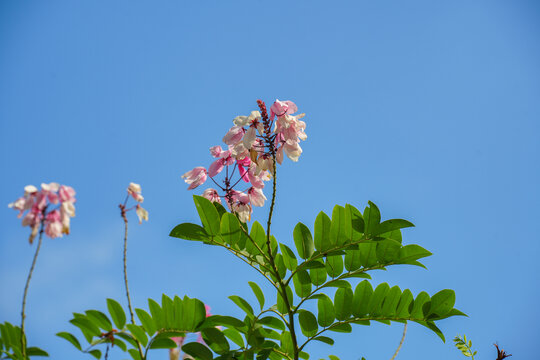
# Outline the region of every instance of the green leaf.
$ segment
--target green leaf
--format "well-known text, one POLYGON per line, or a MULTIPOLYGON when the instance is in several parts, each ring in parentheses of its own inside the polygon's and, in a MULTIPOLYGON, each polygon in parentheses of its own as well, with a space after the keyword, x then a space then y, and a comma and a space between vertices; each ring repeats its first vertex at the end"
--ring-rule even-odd
POLYGON ((303 335, 307 337, 311 337, 315 335, 318 331, 318 326, 317 319, 314 314, 306 310, 300 310, 298 319, 300 324, 301 330, 303 335))
POLYGON ((148 299, 149 308, 156 330, 159 330, 165 327, 165 322, 163 316, 163 311, 157 302, 152 299, 148 299))
POLYGON ((298 223, 295 227, 293 231, 293 236, 295 245, 299 255, 303 259, 307 259, 311 257, 314 251, 314 244, 313 240, 312 235, 308 227, 302 223, 298 223))
POLYGON ((173 228, 170 233, 169 236, 186 240, 195 241, 202 241, 207 239, 208 235, 203 227, 199 225, 190 223, 182 223, 173 228))
POLYGON ((315 230, 314 240, 314 244, 316 249, 320 251, 324 251, 330 248, 331 244, 330 239, 330 234, 331 220, 324 212, 320 212, 317 217, 315 221, 315 225, 314 232, 315 230))
POLYGON ((107 307, 110 314, 114 322, 114 323, 119 330, 123 329, 126 322, 126 316, 122 308, 119 303, 112 299, 107 299, 107 307))
POLYGON ((132 347, 136 348, 137 346, 137 344, 135 340, 132 335, 126 332, 120 332, 115 334, 117 335, 115 336, 119 337, 129 343, 132 347))
POLYGON ((389 291, 386 296, 382 305, 381 314, 386 317, 396 317, 396 310, 401 297, 401 289, 397 286, 393 286, 389 291))
MULTIPOLYGON (((284 314, 288 313, 288 309, 283 298, 282 297, 280 291, 277 295, 277 307, 279 312, 283 314, 284 314)), ((286 288, 286 292, 289 305, 292 306, 293 300, 293 295, 292 290, 289 285, 286 288)))
POLYGON ((291 333, 287 331, 283 331, 280 337, 280 346, 282 350, 286 353, 290 355, 292 355, 294 351, 294 346, 292 340, 291 333))
POLYGON ((126 326, 127 328, 135 339, 144 346, 145 348, 148 342, 148 339, 145 332, 142 327, 139 326, 134 324, 127 324, 126 326))
POLYGON ((221 235, 225 242, 230 245, 233 246, 239 243, 241 239, 243 234, 241 230, 240 223, 237 217, 233 214, 229 213, 225 213, 221 218, 220 229, 221 235))
POLYGON ((220 219, 221 219, 224 214, 228 213, 224 206, 217 202, 213 202, 214 207, 215 207, 218 212, 220 219))
POLYGON ((335 318, 335 314, 334 307, 330 298, 324 294, 322 294, 323 296, 318 299, 318 322, 320 326, 325 327, 330 326, 333 322, 335 318))
POLYGON ((83 334, 87 339, 90 338, 90 340, 93 336, 98 337, 99 337, 101 333, 98 327, 96 326, 89 320, 85 317, 81 318, 75 318, 69 321, 71 323, 80 329, 83 334))
POLYGON ((432 255, 432 253, 418 245, 410 244, 400 248, 399 253, 398 259, 399 263, 409 263, 416 260, 432 255))
POLYGON ((280 246, 283 257, 284 263, 287 269, 293 271, 296 269, 297 265, 297 261, 296 257, 294 253, 287 245, 280 243, 280 246))
POLYGON ((368 307, 368 314, 375 316, 379 315, 381 310, 381 305, 384 299, 390 288, 387 283, 382 283, 377 286, 374 291, 370 299, 368 307))
POLYGON ((350 219, 346 219, 345 213, 345 208, 341 206, 336 205, 333 210, 329 236, 330 238, 330 243, 334 246, 342 245, 349 240, 352 232, 352 225, 350 219))
POLYGON ((100 359, 101 357, 101 351, 96 349, 88 351, 88 353, 95 357, 96 359, 100 359))
POLYGON ((415 321, 415 322, 424 326, 431 330, 444 342, 445 342, 445 338, 443 333, 442 332, 433 322, 429 321, 415 321))
POLYGON ((329 360, 340 360, 339 357, 338 357, 334 355, 329 355, 329 360))
POLYGON ((313 285, 317 286, 321 285, 325 283, 327 278, 327 272, 325 266, 322 264, 317 261, 318 262, 315 262, 320 264, 324 267, 322 268, 313 268, 309 270, 311 280, 313 284, 313 285))
POLYGON ((328 256, 326 259, 326 264, 325 264, 328 275, 334 278, 340 275, 343 271, 343 259, 341 255, 335 255, 333 256, 328 256))
POLYGON ((310 294, 311 290, 311 280, 310 276, 306 270, 301 269, 295 273, 293 277, 293 282, 296 294, 302 298, 306 297, 310 294))
POLYGON ((283 330, 285 329, 285 325, 282 320, 274 317, 268 316, 263 318, 259 319, 257 323, 260 324, 279 330, 283 330))
POLYGON ((262 225, 256 220, 252 225, 250 235, 251 239, 246 240, 246 251, 251 254, 255 255, 262 254, 257 247, 258 246, 261 250, 264 249, 266 241, 266 236, 265 231, 262 225), (255 243, 250 240, 252 239, 255 243))
POLYGON ((183 306, 183 311, 182 318, 184 329, 192 332, 197 331, 199 326, 205 321, 206 317, 206 309, 204 303, 198 299, 192 299, 185 296, 182 302, 183 306))
POLYGON ((377 225, 374 229, 371 234, 374 236, 385 233, 404 228, 410 227, 414 227, 414 224, 406 220, 400 219, 390 219, 392 220, 387 220, 377 225))
POLYGON ((345 252, 346 254, 344 260, 345 269, 348 271, 354 271, 360 268, 362 264, 361 259, 361 251, 359 250, 346 250, 345 252))
POLYGON ((426 302, 430 301, 430 299, 429 295, 425 292, 420 292, 415 299, 413 303, 413 307, 411 313, 411 318, 416 319, 424 319, 423 307, 426 302))
POLYGON ((229 351, 230 347, 228 342, 226 338, 222 332, 216 328, 207 328, 202 330, 202 337, 203 339, 213 351, 219 354, 223 354, 225 352, 229 351))
POLYGON ((325 343, 329 345, 333 345, 334 344, 334 340, 328 337, 323 336, 319 336, 312 339, 315 340, 325 343))
POLYGON ((125 343, 121 340, 117 338, 115 338, 114 341, 114 346, 118 346, 121 350, 125 352, 127 351, 127 347, 125 343))
POLYGON ((384 240, 377 242, 376 254, 378 261, 382 264, 386 264, 394 261, 398 259, 399 253, 401 246, 399 242, 389 239, 384 239, 384 240))
POLYGON ((151 316, 143 310, 141 309, 135 309, 135 311, 140 321, 147 333, 151 336, 156 332, 156 327, 153 320, 151 316))
POLYGON ((351 314, 352 310, 353 291, 349 288, 339 288, 335 294, 334 300, 335 316, 337 320, 345 320, 349 318, 351 314))
POLYGON ((380 212, 377 206, 369 200, 369 207, 366 207, 365 211, 363 216, 365 224, 365 228, 364 233, 367 235, 372 235, 372 232, 376 229, 380 222, 381 217, 380 212))
POLYGON ((235 328, 240 329, 244 328, 246 325, 244 322, 236 318, 229 316, 212 315, 207 318, 206 319, 204 325, 210 327, 219 326, 223 326, 235 328))
POLYGON ((455 303, 455 292, 450 289, 446 289, 438 292, 431 297, 430 315, 433 314, 440 316, 446 315, 453 307, 455 303))
POLYGON ((177 347, 178 345, 172 339, 164 337, 158 337, 160 338, 155 338, 152 342, 150 346, 150 349, 172 349, 177 347))
POLYGON ((264 307, 265 302, 265 298, 263 293, 259 286, 256 283, 252 282, 248 282, 248 283, 256 297, 260 305, 261 312, 264 307))
POLYGON ((49 355, 47 352, 37 347, 28 347, 26 351, 26 354, 29 356, 39 356, 48 357, 49 355))
POLYGON ((324 285, 327 287, 346 288, 350 288, 352 287, 350 283, 346 280, 333 280, 324 285))
POLYGON ((352 331, 352 326, 348 323, 341 323, 343 324, 335 323, 338 325, 334 325, 328 329, 331 331, 345 333, 351 333, 352 331))
POLYGON ((373 289, 371 284, 368 280, 364 280, 358 284, 355 290, 353 298, 352 309, 352 313, 357 317, 362 317, 369 313, 368 312, 369 308, 368 307, 371 297, 373 293, 373 289))
POLYGON ((370 243, 362 243, 358 245, 358 246, 360 253, 360 260, 363 267, 371 267, 377 265, 377 255, 376 251, 377 247, 377 243, 373 242, 368 242, 370 243))
POLYGON ((225 336, 232 341, 237 345, 242 348, 245 347, 245 343, 243 338, 240 333, 236 330, 232 329, 226 329, 222 331, 225 336))
POLYGON ((171 298, 164 294, 162 294, 162 302, 163 318, 165 326, 165 328, 174 328, 175 326, 175 311, 174 304, 171 298))
POLYGON ((112 330, 112 326, 111 322, 106 315, 99 311, 95 310, 87 310, 86 312, 87 318, 91 321, 97 326, 107 331, 111 331, 112 330))
POLYGON ((193 197, 195 205, 203 226, 205 231, 211 236, 219 235, 220 231, 220 219, 219 214, 216 208, 211 201, 201 196, 194 195, 193 197))
POLYGON ((413 296, 410 290, 406 288, 401 295, 396 311, 396 317, 401 318, 405 318, 409 317, 409 307, 411 304, 413 300, 413 296))
POLYGON ((79 350, 82 351, 82 349, 80 343, 77 338, 73 335, 67 332, 60 332, 55 335, 68 341, 69 342, 79 350))
POLYGON ((360 240, 363 236, 364 230, 364 220, 361 212, 356 208, 350 204, 346 204, 345 208, 348 213, 349 211, 349 218, 351 219, 352 231, 352 241, 356 241, 360 240))
POLYGON ((281 279, 283 279, 285 276, 287 272, 287 268, 286 268, 282 254, 277 254, 275 258, 275 264, 278 271, 278 273, 281 279))
POLYGON ((196 359, 205 360, 212 360, 213 358, 212 352, 205 346, 197 342, 192 342, 182 346, 182 351, 196 359))
POLYGON ((230 299, 247 314, 248 314, 248 316, 252 318, 254 316, 254 312, 252 308, 248 302, 239 296, 233 295, 228 297, 230 299))

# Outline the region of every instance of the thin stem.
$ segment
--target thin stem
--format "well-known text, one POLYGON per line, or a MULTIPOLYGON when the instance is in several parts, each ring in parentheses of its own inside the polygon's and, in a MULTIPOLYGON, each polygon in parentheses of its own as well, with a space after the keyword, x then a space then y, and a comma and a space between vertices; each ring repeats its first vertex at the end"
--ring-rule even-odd
POLYGON ((392 360, 394 360, 398 354, 404 342, 407 330, 407 323, 405 323, 403 331, 403 334, 400 343, 391 359, 392 360))
POLYGON ((42 240, 44 229, 44 225, 45 227, 44 221, 42 221, 39 233, 39 237, 37 246, 26 282, 23 295, 21 315, 21 350, 23 359, 26 359, 26 338, 24 329, 25 321, 26 314, 25 313, 26 301, 29 285, 36 263, 42 242, 42 240))
MULTIPOLYGON (((127 272, 127 253, 128 231, 128 221, 126 216, 126 212, 125 205, 120 205, 121 215, 124 221, 125 227, 124 243, 123 254, 123 268, 125 285, 127 301, 128 301, 128 306, 130 314, 130 319, 132 324, 135 324, 133 309, 131 303, 130 295, 129 290, 127 272)), ((144 359, 143 349, 139 341, 136 338, 135 341, 137 344, 141 359, 144 359)))
POLYGON ((272 196, 267 225, 267 245, 270 263, 273 268, 281 290, 281 295, 287 309, 289 320, 288 327, 290 331, 293 347, 294 360, 298 360, 299 356, 299 352, 295 330, 294 323, 294 313, 292 309, 292 304, 290 304, 287 294, 287 289, 280 276, 274 261, 272 253, 270 240, 271 222, 275 205, 277 176, 276 171, 276 154, 274 146, 268 141, 271 151, 273 165, 272 168, 273 185, 272 196))

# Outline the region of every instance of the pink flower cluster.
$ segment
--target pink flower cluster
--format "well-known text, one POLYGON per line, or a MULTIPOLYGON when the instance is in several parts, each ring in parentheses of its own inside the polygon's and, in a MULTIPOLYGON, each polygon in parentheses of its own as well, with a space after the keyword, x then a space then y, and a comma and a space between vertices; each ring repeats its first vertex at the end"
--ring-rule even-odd
POLYGON ((208 169, 199 166, 185 173, 182 177, 189 186, 187 190, 192 190, 206 182, 208 177, 224 192, 223 196, 214 188, 206 189, 202 195, 211 201, 221 203, 223 197, 229 209, 237 214, 241 221, 246 222, 251 220, 252 206, 263 206, 266 199, 263 190, 265 181, 269 181, 274 170, 274 161, 281 165, 284 154, 293 161, 297 161, 302 152, 299 142, 307 138, 305 131, 306 123, 300 120, 305 114, 293 115, 297 110, 297 106, 291 101, 282 101, 276 100, 270 109, 270 118, 265 103, 258 99, 259 111, 253 111, 247 116, 238 116, 233 119, 234 126, 230 128, 223 138, 223 142, 228 146, 224 149, 218 145, 210 148, 210 153, 215 159, 208 169), (223 185, 218 184, 214 178, 224 170, 226 169, 223 185), (242 191, 234 190, 235 186, 242 182, 247 183, 249 187, 242 191), (238 180, 232 179, 238 169, 238 180), (228 171, 231 165, 233 170, 228 171))
MULTIPOLYGON (((148 211, 141 207, 140 203, 144 202, 144 198, 141 193, 142 192, 141 185, 131 182, 127 189, 128 197, 131 196, 137 203, 135 209, 137 215, 139 219, 139 224, 142 224, 143 219, 144 220, 148 221, 148 211)), ((130 210, 125 208, 125 203, 128 201, 126 197, 126 202, 120 206, 123 212, 124 213, 130 210)))
POLYGON ((56 183, 44 184, 43 182, 39 191, 34 185, 29 185, 24 188, 25 195, 7 206, 20 211, 18 217, 22 216, 24 212, 28 210, 22 221, 22 226, 29 226, 32 230, 28 241, 32 243, 38 232, 41 225, 44 225, 44 230, 47 236, 51 238, 61 237, 65 234, 69 234, 70 230, 70 218, 75 216, 75 210, 74 203, 76 202, 74 188, 56 183), (51 208, 51 206, 56 206, 56 208, 51 208))

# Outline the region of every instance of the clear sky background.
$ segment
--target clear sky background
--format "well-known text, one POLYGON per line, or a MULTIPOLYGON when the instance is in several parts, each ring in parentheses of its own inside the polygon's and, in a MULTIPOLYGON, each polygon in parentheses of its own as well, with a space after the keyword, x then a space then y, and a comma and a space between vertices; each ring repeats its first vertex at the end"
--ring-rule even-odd
MULTIPOLYGON (((1 1, 0 10, 0 152, 3 175, 0 179, 0 296, 0 320, 18 323, 23 287, 34 250, 27 242, 28 232, 7 204, 21 195, 24 185, 55 181, 73 186, 77 192, 77 212, 69 237, 45 240, 29 292, 27 329, 30 343, 47 349, 53 359, 90 359, 53 334, 64 330, 79 331, 68 323, 72 313, 92 308, 105 309, 105 299, 110 296, 125 304, 121 261, 123 225, 117 208, 130 181, 141 183, 151 221, 137 226, 135 214, 130 215, 129 275, 135 307, 147 307, 145 299, 177 294, 200 298, 212 307, 214 313, 242 315, 226 296, 236 294, 255 301, 246 281, 261 280, 257 273, 219 249, 167 237, 176 224, 197 219, 191 196, 180 176, 191 168, 211 164, 208 148, 219 143, 236 115, 250 113, 259 97, 270 104, 275 98, 294 100, 306 117, 308 140, 302 144, 304 151, 298 163, 287 161, 280 169, 274 232, 281 242, 292 243, 292 229, 299 220, 311 226, 320 209, 330 213, 333 205, 350 203, 362 209, 369 199, 378 204, 384 218, 408 218, 418 227, 404 231, 404 243, 418 243, 435 254, 424 261, 429 269, 398 267, 374 275, 374 280, 432 294, 447 287, 457 290, 456 307, 470 315, 443 320, 440 325, 447 337, 446 344, 417 324, 412 324, 398 359, 461 359, 450 339, 465 332, 479 352, 478 359, 495 359, 493 343, 497 341, 517 359, 537 358, 540 329, 539 236, 540 5, 534 1, 250 1, 101 1, 1 1)), ((352 335, 337 335, 336 345, 313 344, 309 349, 314 359, 333 354, 345 359, 389 359, 400 341, 402 324, 356 327, 352 335)), ((268 208, 256 209, 255 219, 264 219, 268 208)), ((167 359, 166 351, 152 358, 167 359)))

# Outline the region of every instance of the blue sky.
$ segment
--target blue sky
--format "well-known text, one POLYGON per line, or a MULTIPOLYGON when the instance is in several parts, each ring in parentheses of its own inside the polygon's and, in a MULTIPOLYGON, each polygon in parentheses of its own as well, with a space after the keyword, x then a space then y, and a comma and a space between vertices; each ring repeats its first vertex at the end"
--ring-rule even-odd
MULTIPOLYGON (((540 8, 535 1, 423 1, 271 1, 198 2, 84 1, 3 1, 0 5, 0 155, 4 175, 0 180, 0 204, 7 204, 21 195, 24 185, 55 181, 73 186, 77 192, 77 214, 68 237, 45 241, 30 289, 27 326, 30 343, 46 348, 54 359, 89 359, 53 333, 75 329, 68 322, 72 313, 92 308, 104 309, 107 296, 124 302, 121 258, 123 225, 117 207, 129 182, 141 183, 151 221, 138 226, 132 213, 128 270, 135 307, 146 307, 146 299, 175 294, 201 298, 218 314, 242 314, 225 296, 237 294, 255 301, 246 281, 259 280, 258 274, 218 249, 167 237, 171 228, 180 222, 196 220, 196 211, 180 175, 194 167, 210 165, 209 147, 220 143, 234 116, 255 110, 258 97, 270 103, 276 98, 294 100, 306 117, 308 140, 302 144, 304 151, 298 163, 287 161, 280 169, 274 232, 281 242, 291 243, 293 227, 299 220, 311 226, 319 210, 330 212, 334 204, 350 203, 361 208, 371 199, 381 208, 383 218, 406 218, 418 227, 404 231, 404 242, 420 244, 435 254, 424 262, 430 270, 402 267, 375 274, 374 281, 432 293, 448 287, 457 290, 456 306, 470 317, 448 319, 440 324, 448 340, 463 332, 472 339, 481 359, 495 358, 493 344, 497 341, 517 358, 534 358, 540 326, 538 252, 540 121, 540 8)), ((27 244, 28 229, 21 227, 14 211, 3 206, 0 211, 0 320, 18 323, 23 286, 34 250, 27 244)), ((313 344, 309 349, 315 359, 334 353, 343 359, 390 358, 400 340, 402 325, 357 327, 351 335, 336 336, 336 345, 313 344)), ((411 325, 398 359, 458 359, 463 355, 420 326, 411 325)), ((257 210, 254 218, 265 219, 267 207, 257 210)))

